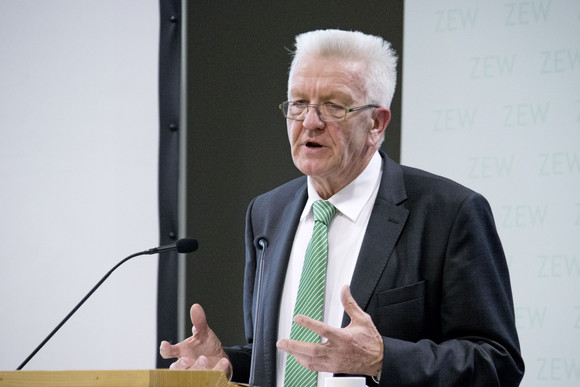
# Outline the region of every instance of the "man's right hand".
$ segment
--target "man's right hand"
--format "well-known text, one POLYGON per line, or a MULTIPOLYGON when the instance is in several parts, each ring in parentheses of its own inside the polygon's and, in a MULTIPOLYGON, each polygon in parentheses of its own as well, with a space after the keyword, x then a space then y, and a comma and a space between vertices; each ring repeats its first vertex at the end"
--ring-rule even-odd
POLYGON ((171 364, 170 369, 179 370, 205 370, 210 369, 223 371, 228 379, 232 376, 232 367, 226 354, 222 348, 221 342, 212 330, 208 326, 203 308, 198 304, 194 304, 190 310, 191 321, 193 325, 192 332, 192 336, 177 344, 173 345, 164 340, 160 346, 160 353, 162 357, 166 359, 173 358, 178 358, 178 360, 171 364))

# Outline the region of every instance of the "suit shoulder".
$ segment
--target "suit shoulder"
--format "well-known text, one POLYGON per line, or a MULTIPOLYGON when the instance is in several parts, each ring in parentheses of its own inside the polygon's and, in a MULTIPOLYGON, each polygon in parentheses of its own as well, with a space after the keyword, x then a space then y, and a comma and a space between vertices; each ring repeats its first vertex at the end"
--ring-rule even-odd
POLYGON ((279 186, 258 196, 254 200, 254 202, 263 202, 280 201, 289 200, 295 197, 295 195, 306 187, 306 176, 301 176, 279 186))
POLYGON ((479 197, 484 198, 480 194, 469 188, 451 179, 429 172, 419 169, 407 166, 402 166, 403 178, 405 182, 405 187, 409 196, 422 195, 438 196, 453 200, 462 200, 468 197, 479 197))
POLYGON ((451 179, 418 169, 409 167, 403 167, 403 176, 407 193, 407 201, 405 206, 412 210, 413 216, 424 217, 428 214, 437 214, 430 219, 438 219, 439 228, 444 223, 444 219, 455 219, 459 213, 467 214, 474 219, 493 219, 491 207, 487 199, 479 193, 451 179))
POLYGON ((256 197, 249 205, 246 217, 247 230, 249 224, 256 233, 265 233, 269 230, 277 230, 290 220, 299 220, 297 215, 302 209, 306 199, 306 177, 304 176, 293 180, 256 197))

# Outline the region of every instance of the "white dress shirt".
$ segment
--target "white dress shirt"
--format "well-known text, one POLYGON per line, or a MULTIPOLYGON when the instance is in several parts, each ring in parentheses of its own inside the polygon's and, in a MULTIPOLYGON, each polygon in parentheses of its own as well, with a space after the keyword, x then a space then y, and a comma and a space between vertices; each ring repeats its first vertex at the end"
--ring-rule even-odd
MULTIPOLYGON (((328 229, 328 260, 324 306, 324 322, 333 327, 341 327, 344 310, 340 297, 342 287, 350 283, 371 213, 378 191, 381 176, 382 164, 381 158, 377 151, 362 173, 348 185, 328 199, 338 210, 328 229)), ((295 303, 307 246, 312 235, 314 220, 312 209, 312 204, 317 200, 321 199, 313 187, 309 176, 307 180, 308 199, 302 213, 293 244, 283 289, 279 319, 278 339, 290 337, 290 333, 295 303)), ((283 386, 287 353, 277 350, 277 386, 283 386)), ((318 376, 318 386, 323 386, 324 378, 333 375, 330 373, 320 372, 318 376)))

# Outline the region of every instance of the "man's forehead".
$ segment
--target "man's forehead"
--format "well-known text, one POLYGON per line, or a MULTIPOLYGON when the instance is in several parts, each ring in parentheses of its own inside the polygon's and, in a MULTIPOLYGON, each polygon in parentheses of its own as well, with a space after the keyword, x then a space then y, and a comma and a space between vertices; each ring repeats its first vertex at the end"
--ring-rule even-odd
POLYGON ((350 103, 355 99, 363 96, 365 87, 363 77, 361 73, 361 63, 356 61, 344 60, 337 58, 331 58, 307 57, 296 63, 290 75, 288 95, 294 98, 311 98, 315 93, 317 97, 328 100, 333 99, 337 99, 346 103, 350 103))
POLYGON ((290 76, 292 77, 298 75, 304 77, 333 77, 341 73, 353 75, 360 75, 364 69, 364 63, 358 60, 346 59, 335 57, 316 56, 310 55, 311 56, 306 56, 294 63, 290 76))
MULTIPOLYGON (((352 101, 353 97, 350 92, 341 90, 338 86, 337 88, 329 88, 328 90, 318 93, 317 97, 323 100, 335 100, 342 101, 345 103, 349 103, 352 101)), ((313 96, 311 90, 312 89, 308 89, 300 87, 300 84, 295 84, 290 90, 289 95, 294 99, 309 99, 313 96)))

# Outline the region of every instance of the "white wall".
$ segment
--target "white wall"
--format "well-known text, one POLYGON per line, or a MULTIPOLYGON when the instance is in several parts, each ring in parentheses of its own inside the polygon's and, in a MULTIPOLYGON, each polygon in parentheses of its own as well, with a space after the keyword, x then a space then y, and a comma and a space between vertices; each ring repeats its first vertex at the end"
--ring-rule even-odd
POLYGON ((438 1, 414 0, 405 2, 405 26, 403 86, 402 162, 452 178, 485 195, 491 203, 510 266, 518 331, 527 368, 522 386, 579 386, 580 380, 580 3, 576 0, 497 1, 438 1))
MULTIPOLYGON (((158 75, 159 10, 157 0, 22 0, 18 1, 0 0, 0 236, 2 244, 0 251, 0 370, 14 370, 111 267, 129 254, 155 246, 158 242, 157 186, 158 137, 157 79, 158 75)), ((157 256, 144 256, 128 262, 112 275, 109 279, 24 369, 134 369, 155 368, 157 256)))

